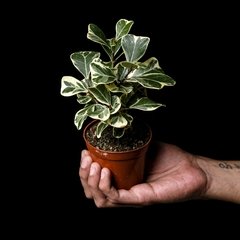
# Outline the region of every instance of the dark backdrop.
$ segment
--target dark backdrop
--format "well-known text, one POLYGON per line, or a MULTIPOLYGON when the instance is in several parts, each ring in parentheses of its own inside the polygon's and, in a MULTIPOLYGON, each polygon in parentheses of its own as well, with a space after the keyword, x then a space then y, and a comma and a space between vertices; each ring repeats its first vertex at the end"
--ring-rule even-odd
POLYGON ((85 146, 82 140, 82 132, 77 130, 73 123, 74 114, 79 108, 74 98, 65 98, 60 95, 60 83, 62 75, 80 76, 72 64, 69 57, 72 52, 83 50, 99 50, 99 46, 86 38, 88 23, 95 23, 104 31, 109 38, 113 36, 116 21, 123 18, 135 21, 131 33, 148 36, 152 39, 145 57, 155 56, 166 73, 176 79, 176 85, 153 94, 154 98, 168 106, 151 113, 141 114, 151 125, 156 139, 175 144, 190 152, 218 159, 239 159, 239 120, 239 46, 239 16, 234 6, 228 5, 175 4, 171 3, 165 5, 160 2, 159 4, 140 5, 112 3, 109 10, 103 3, 85 5, 77 4, 39 5, 33 6, 27 14, 16 19, 16 27, 20 32, 14 46, 20 56, 18 60, 21 66, 20 72, 24 81, 23 103, 24 109, 20 116, 21 126, 20 130, 28 141, 21 149, 26 162, 24 166, 23 183, 19 184, 16 195, 22 199, 19 203, 22 209, 30 209, 30 217, 42 215, 45 223, 83 222, 89 218, 95 223, 107 216, 110 225, 112 217, 123 216, 129 225, 139 215, 138 221, 144 224, 153 224, 152 215, 161 219, 159 223, 163 226, 175 223, 174 227, 186 217, 188 225, 202 216, 205 220, 220 219, 223 212, 230 218, 239 208, 234 204, 217 201, 191 201, 183 203, 160 205, 138 209, 97 209, 91 200, 85 199, 78 175, 80 152, 85 146), (141 217, 144 211, 145 217, 141 217))

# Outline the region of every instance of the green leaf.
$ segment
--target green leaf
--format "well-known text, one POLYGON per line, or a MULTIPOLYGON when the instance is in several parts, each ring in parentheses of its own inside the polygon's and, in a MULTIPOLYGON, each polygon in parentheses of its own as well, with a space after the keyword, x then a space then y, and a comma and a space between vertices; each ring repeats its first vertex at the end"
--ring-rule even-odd
POLYGON ((152 69, 140 67, 139 68, 135 70, 128 75, 128 79, 126 79, 126 82, 137 82, 143 86, 143 87, 153 89, 160 89, 164 87, 165 86, 173 86, 175 83, 175 81, 169 76, 163 73, 162 73, 161 69, 152 69))
POLYGON ((61 80, 61 92, 60 90, 61 95, 66 96, 71 96, 75 95, 79 93, 83 93, 87 92, 86 86, 85 86, 83 82, 73 77, 69 76, 63 76, 61 80))
POLYGON ((105 86, 106 85, 98 85, 95 87, 91 87, 88 89, 90 93, 91 93, 98 102, 105 104, 109 106, 111 105, 111 95, 110 93, 105 86))
POLYGON ((130 62, 137 62, 145 53, 149 43, 150 39, 149 37, 136 36, 132 34, 128 34, 124 36, 121 41, 122 43, 122 47, 125 54, 126 60, 130 62))
POLYGON ((96 128, 96 132, 97 138, 100 138, 102 134, 102 132, 108 127, 108 123, 107 125, 106 123, 101 121, 102 122, 99 122, 96 128))
POLYGON ((88 117, 87 113, 88 107, 86 107, 78 111, 75 115, 74 119, 74 123, 76 126, 79 131, 82 127, 84 122, 87 118, 88 117))
POLYGON ((104 33, 103 32, 97 25, 94 24, 90 24, 89 23, 88 28, 87 38, 93 41, 102 45, 104 45, 111 49, 111 48, 106 38, 104 33))
POLYGON ((91 63, 90 68, 93 83, 97 84, 108 84, 114 82, 116 77, 114 71, 114 70, 109 67, 105 65, 101 62, 97 61, 95 61, 91 63))
POLYGON ((92 105, 88 107, 87 114, 90 117, 94 119, 97 119, 103 121, 109 120, 108 119, 110 116, 110 112, 109 108, 103 105, 99 104, 92 104, 92 105))
POLYGON ((160 106, 164 106, 163 104, 157 103, 153 101, 146 97, 144 97, 139 99, 138 99, 129 106, 129 108, 134 109, 136 109, 144 111, 152 111, 160 107, 160 106))
POLYGON ((113 95, 112 98, 111 108, 110 113, 111 115, 116 113, 117 112, 118 112, 121 107, 121 101, 119 97, 115 95, 113 95))
POLYGON ((89 78, 90 68, 90 63, 94 60, 92 59, 98 58, 100 57, 100 53, 92 51, 79 51, 81 52, 76 52, 71 54, 70 57, 73 64, 82 74, 87 80, 89 78))
POLYGON ((117 22, 116 27, 116 36, 115 34, 116 41, 117 41, 124 36, 129 33, 130 30, 134 22, 133 21, 129 21, 125 19, 121 19, 117 22))

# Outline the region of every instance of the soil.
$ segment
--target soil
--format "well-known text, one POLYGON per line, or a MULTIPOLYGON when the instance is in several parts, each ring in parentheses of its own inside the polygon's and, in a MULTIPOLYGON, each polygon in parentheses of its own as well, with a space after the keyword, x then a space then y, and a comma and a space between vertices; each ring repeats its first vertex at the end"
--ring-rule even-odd
POLYGON ((91 126, 91 128, 86 131, 86 137, 90 144, 102 150, 109 151, 113 151, 117 152, 122 151, 126 151, 133 150, 142 146, 149 141, 150 135, 151 137, 150 129, 146 124, 140 121, 133 121, 132 126, 132 127, 126 130, 124 136, 120 138, 116 138, 112 136, 112 127, 107 127, 103 132, 101 136, 101 138, 97 138, 95 134, 94 133, 94 129, 96 129, 96 125, 97 123, 91 126))

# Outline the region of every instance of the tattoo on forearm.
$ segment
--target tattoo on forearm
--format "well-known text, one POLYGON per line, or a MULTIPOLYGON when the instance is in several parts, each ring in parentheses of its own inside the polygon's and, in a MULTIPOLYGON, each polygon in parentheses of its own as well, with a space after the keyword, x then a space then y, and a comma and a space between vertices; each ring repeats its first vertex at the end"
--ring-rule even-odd
POLYGON ((218 164, 220 168, 229 169, 240 169, 240 164, 234 163, 221 162, 218 164))

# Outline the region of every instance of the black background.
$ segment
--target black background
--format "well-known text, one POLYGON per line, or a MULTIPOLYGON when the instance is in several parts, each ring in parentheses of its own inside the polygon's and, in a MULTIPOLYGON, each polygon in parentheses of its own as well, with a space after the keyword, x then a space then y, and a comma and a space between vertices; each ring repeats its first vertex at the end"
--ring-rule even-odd
MULTIPOLYGON (((18 62, 15 72, 22 78, 16 82, 17 89, 21 89, 15 109, 18 114, 18 133, 14 140, 14 145, 22 156, 13 167, 21 176, 15 183, 13 205, 22 210, 17 219, 21 221, 24 214, 38 226, 57 226, 57 231, 66 224, 71 223, 74 231, 83 223, 94 226, 104 218, 108 219, 107 227, 123 216, 126 226, 132 229, 131 225, 136 219, 141 225, 171 226, 175 229, 181 222, 190 225, 202 218, 204 227, 213 220, 219 223, 219 228, 239 212, 237 205, 214 200, 208 201, 192 201, 181 203, 152 206, 143 208, 117 209, 97 209, 92 201, 85 198, 78 176, 80 153, 85 146, 82 139, 82 132, 77 130, 73 123, 74 115, 79 108, 74 98, 65 98, 60 95, 60 84, 62 76, 71 75, 80 79, 80 75, 73 66, 69 57, 72 52, 84 50, 99 50, 99 46, 86 38, 88 23, 96 23, 106 34, 107 38, 113 37, 115 24, 121 17, 135 21, 131 31, 135 35, 149 36, 151 40, 145 57, 156 57, 164 71, 176 80, 176 85, 153 93, 153 97, 168 106, 153 112, 142 113, 143 118, 151 125, 156 139, 175 144, 190 152, 218 159, 240 159, 239 152, 239 104, 240 100, 238 84, 239 80, 239 17, 236 6, 216 3, 212 5, 199 3, 177 4, 169 1, 167 5, 160 1, 157 7, 154 3, 139 4, 120 3, 64 4, 50 5, 46 4, 30 6, 26 14, 20 11, 16 17, 10 33, 14 36, 11 43, 14 59, 18 62), (38 218, 44 219, 39 223, 38 218), (225 214, 227 218, 221 218, 225 214)), ((10 69, 9 74, 14 74, 10 69)))

